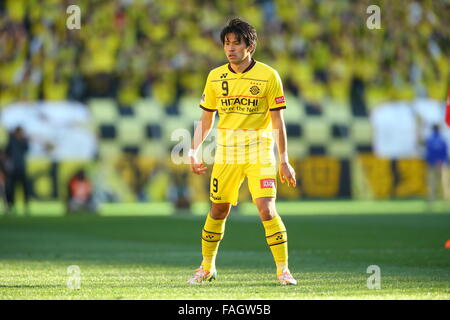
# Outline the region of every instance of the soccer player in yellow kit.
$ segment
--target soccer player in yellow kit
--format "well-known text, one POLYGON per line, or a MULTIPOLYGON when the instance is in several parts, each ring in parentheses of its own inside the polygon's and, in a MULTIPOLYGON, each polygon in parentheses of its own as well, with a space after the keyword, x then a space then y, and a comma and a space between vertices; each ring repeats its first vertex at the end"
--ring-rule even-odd
POLYGON ((202 231, 202 251, 203 261, 192 277, 187 282, 191 284, 197 284, 215 279, 217 275, 215 261, 219 245, 224 235, 226 219, 232 206, 237 204, 239 188, 246 176, 253 201, 256 205, 265 230, 266 239, 275 260, 278 281, 284 285, 297 285, 296 281, 289 271, 288 264, 287 231, 275 208, 277 167, 273 149, 273 135, 277 143, 279 156, 279 175, 282 183, 287 182, 289 186, 296 187, 295 172, 288 161, 286 132, 282 110, 286 107, 281 80, 277 72, 268 66, 251 58, 256 48, 257 35, 254 27, 239 19, 232 19, 221 33, 221 40, 229 63, 214 69, 209 73, 201 100, 200 106, 204 111, 194 133, 194 138, 189 155, 192 173, 205 174, 207 169, 197 156, 197 151, 213 127, 215 112, 219 113, 218 138, 214 164, 211 176, 210 191, 211 208, 202 231))

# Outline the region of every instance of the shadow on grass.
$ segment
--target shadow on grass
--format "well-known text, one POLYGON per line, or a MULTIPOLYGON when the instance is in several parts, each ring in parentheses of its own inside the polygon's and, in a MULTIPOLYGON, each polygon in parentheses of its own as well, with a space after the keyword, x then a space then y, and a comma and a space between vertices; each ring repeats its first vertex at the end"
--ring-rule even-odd
MULTIPOLYGON (((48 218, 40 217, 0 219, 0 259, 7 260, 36 262, 85 263, 98 265, 148 267, 182 267, 188 269, 197 267, 201 258, 200 232, 204 222, 204 217, 155 216, 143 217, 122 217, 74 216, 48 218)), ((323 215, 287 216, 283 218, 287 227, 289 239, 289 251, 296 253, 289 258, 293 265, 307 265, 307 269, 318 269, 331 272, 348 271, 354 263, 368 265, 378 261, 389 264, 424 267, 450 267, 450 257, 442 247, 449 236, 450 215, 438 214, 428 214, 338 215, 323 215)), ((273 264, 272 258, 264 239, 264 229, 258 219, 234 217, 227 225, 225 237, 220 246, 218 261, 222 266, 243 269, 272 270, 273 264)))
POLYGON ((1 288, 20 289, 49 289, 66 288, 66 287, 59 285, 0 285, 0 290, 1 288))

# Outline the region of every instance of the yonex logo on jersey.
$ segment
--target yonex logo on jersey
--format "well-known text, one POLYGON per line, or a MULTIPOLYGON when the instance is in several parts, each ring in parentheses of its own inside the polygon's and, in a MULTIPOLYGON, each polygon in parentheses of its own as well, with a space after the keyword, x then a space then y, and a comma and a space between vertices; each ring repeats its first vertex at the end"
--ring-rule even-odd
POLYGON ((225 73, 220 76, 221 79, 226 78, 228 73, 225 73))
POLYGON ((275 100, 276 104, 278 104, 285 103, 285 99, 284 96, 279 96, 281 97, 276 97, 275 100))
POLYGON ((260 180, 260 184, 261 188, 275 188, 275 179, 271 178, 266 178, 268 179, 262 179, 260 180))
POLYGON ((256 95, 260 92, 260 91, 259 87, 255 86, 252 86, 250 89, 251 94, 256 95))

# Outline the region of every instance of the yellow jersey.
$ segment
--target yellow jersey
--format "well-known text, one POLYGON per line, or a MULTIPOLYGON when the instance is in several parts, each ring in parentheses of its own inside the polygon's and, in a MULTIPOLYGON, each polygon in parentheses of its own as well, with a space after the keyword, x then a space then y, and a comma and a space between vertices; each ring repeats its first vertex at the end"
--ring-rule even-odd
POLYGON ((262 152, 269 152, 273 148, 272 127, 270 111, 286 108, 286 104, 281 80, 276 70, 263 63, 253 60, 248 68, 240 73, 235 72, 230 65, 226 64, 214 69, 209 73, 199 107, 207 111, 213 112, 217 111, 219 116, 217 149, 216 156, 224 152, 223 148, 248 147, 244 149, 236 151, 240 154, 249 154, 248 146, 263 145, 262 152))

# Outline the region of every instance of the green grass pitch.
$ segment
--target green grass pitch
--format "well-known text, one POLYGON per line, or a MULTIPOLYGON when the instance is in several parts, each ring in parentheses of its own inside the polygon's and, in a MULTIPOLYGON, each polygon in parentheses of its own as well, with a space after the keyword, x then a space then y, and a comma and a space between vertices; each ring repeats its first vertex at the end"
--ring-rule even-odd
POLYGON ((299 282, 298 286, 284 287, 277 284, 272 256, 265 242, 262 224, 256 215, 237 214, 230 216, 217 260, 219 274, 216 281, 198 286, 190 286, 185 283, 201 261, 200 233, 205 218, 199 215, 187 216, 174 215, 158 216, 101 216, 8 218, 0 217, 0 299, 260 299, 450 299, 450 249, 444 249, 444 242, 450 238, 450 215, 445 213, 357 214, 333 214, 286 215, 284 219, 289 235, 290 268, 299 282), (369 265, 379 265, 381 273, 381 290, 367 289, 367 279, 372 275, 366 272, 369 265), (73 264, 79 266, 81 273, 81 286, 79 290, 68 289, 67 283, 70 276, 66 269, 73 264))

